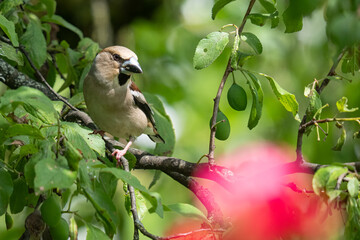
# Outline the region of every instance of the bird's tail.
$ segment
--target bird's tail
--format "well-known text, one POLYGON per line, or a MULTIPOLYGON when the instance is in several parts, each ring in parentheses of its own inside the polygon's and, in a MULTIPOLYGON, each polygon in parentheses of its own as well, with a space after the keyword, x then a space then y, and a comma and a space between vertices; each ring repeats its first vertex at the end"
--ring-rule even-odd
POLYGON ((158 134, 154 135, 148 135, 148 136, 153 142, 158 143, 165 143, 165 140, 158 134))

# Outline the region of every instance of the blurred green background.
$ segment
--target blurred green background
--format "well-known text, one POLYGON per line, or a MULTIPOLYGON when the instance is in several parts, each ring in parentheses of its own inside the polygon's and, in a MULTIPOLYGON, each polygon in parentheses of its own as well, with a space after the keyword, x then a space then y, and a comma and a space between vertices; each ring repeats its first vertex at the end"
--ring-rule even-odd
MULTIPOLYGON (((201 156, 208 153, 209 129, 209 120, 212 114, 213 100, 225 69, 230 52, 229 46, 225 51, 210 67, 200 71, 193 69, 192 60, 197 43, 210 32, 219 30, 223 25, 232 23, 239 25, 246 10, 248 1, 235 1, 224 8, 217 16, 216 20, 211 20, 211 11, 213 0, 110 0, 59 0, 56 13, 82 30, 85 36, 97 41, 102 48, 111 45, 123 45, 137 53, 144 73, 135 77, 135 81, 142 91, 156 94, 162 99, 173 122, 177 140, 173 156, 192 162, 198 161, 201 156)), ((281 21, 278 28, 272 30, 269 23, 262 27, 247 23, 243 31, 255 33, 263 44, 263 53, 247 62, 243 68, 256 72, 262 72, 271 76, 285 89, 294 94, 300 105, 300 118, 304 113, 308 103, 304 95, 304 87, 316 79, 324 78, 332 65, 332 60, 336 55, 336 48, 327 40, 323 9, 319 9, 304 19, 303 30, 297 33, 284 34, 285 27, 281 21)), ((247 89, 248 105, 244 112, 237 112, 228 106, 226 93, 232 82, 232 76, 228 80, 219 106, 229 119, 231 126, 231 134, 227 141, 216 141, 216 157, 230 152, 246 143, 260 141, 268 141, 288 145, 294 149, 294 160, 297 131, 299 124, 280 104, 271 90, 267 79, 260 78, 264 91, 264 101, 263 114, 257 127, 250 131, 247 127, 251 101, 251 94, 241 73, 235 72, 235 81, 247 89)), ((360 151, 359 140, 352 140, 352 132, 359 128, 354 124, 347 124, 347 141, 340 153, 331 150, 340 135, 340 131, 330 123, 329 135, 325 140, 317 141, 316 131, 304 138, 303 150, 305 158, 311 162, 324 163, 339 161, 356 161, 360 159, 360 151)), ((323 105, 328 102, 331 106, 323 111, 323 117, 332 117, 337 113, 335 104, 343 95, 348 97, 350 107, 360 107, 360 81, 355 80, 358 76, 348 76, 352 81, 332 81, 322 94, 323 105)), ((165 204, 180 202, 192 202, 193 194, 164 174, 152 190, 160 193, 165 204)), ((166 230, 179 217, 174 213, 166 213, 163 220, 154 214, 147 214, 142 222, 153 234, 163 235, 166 230)), ((123 207, 123 193, 120 185, 119 190, 114 200, 123 218, 117 239, 132 239, 132 224, 123 207)), ((17 239, 23 228, 21 221, 16 221, 24 216, 15 217, 15 228, 7 233, 3 229, 4 215, 0 220, 0 239, 17 239)), ((57 37, 68 41, 73 48, 79 40, 75 34, 61 27, 57 37)), ((94 213, 89 211, 90 203, 84 203, 83 199, 78 199, 74 209, 78 208, 81 214, 91 219, 94 213)), ((135 170, 134 172, 146 187, 154 174, 150 171, 143 171, 135 170)), ((141 137, 137 143, 138 147, 145 150, 154 146, 146 137, 141 137)), ((286 1, 278 1, 279 12, 283 12, 286 6, 286 1)), ((256 4, 252 12, 263 12, 260 5, 256 4)), ((322 140, 325 134, 319 133, 322 140)))

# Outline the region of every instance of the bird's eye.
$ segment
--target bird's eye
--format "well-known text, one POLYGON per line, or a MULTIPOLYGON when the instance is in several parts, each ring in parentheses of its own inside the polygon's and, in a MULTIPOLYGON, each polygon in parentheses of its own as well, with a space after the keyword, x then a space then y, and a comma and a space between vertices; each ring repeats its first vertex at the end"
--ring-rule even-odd
POLYGON ((121 57, 117 54, 113 54, 113 59, 116 61, 120 61, 121 59, 121 57))

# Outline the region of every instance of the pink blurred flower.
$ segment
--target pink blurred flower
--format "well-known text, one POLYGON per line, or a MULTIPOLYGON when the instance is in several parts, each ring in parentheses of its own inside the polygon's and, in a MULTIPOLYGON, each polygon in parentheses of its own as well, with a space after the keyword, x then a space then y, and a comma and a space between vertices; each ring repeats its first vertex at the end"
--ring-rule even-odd
MULTIPOLYGON (((282 239, 327 239, 337 233, 342 225, 340 213, 332 209, 333 216, 328 216, 328 209, 325 203, 313 193, 297 192, 286 185, 294 186, 300 189, 312 190, 312 174, 299 174, 285 175, 286 169, 280 168, 283 163, 295 161, 295 151, 288 147, 280 146, 270 143, 254 143, 240 148, 230 154, 220 157, 216 160, 217 164, 229 168, 234 174, 236 181, 225 188, 213 181, 203 179, 206 170, 195 173, 200 183, 209 189, 214 195, 216 201, 222 209, 225 218, 229 220, 232 226, 222 239, 229 240, 243 239, 247 240, 282 239)), ((198 207, 202 207, 199 202, 198 207)))

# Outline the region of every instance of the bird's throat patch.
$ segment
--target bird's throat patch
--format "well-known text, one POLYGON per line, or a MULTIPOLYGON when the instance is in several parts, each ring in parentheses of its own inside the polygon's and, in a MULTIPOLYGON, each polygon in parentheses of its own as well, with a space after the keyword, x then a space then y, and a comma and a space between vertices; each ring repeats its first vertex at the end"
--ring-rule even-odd
POLYGON ((120 73, 118 77, 119 82, 120 86, 124 85, 128 80, 130 77, 131 76, 123 73, 120 73))

